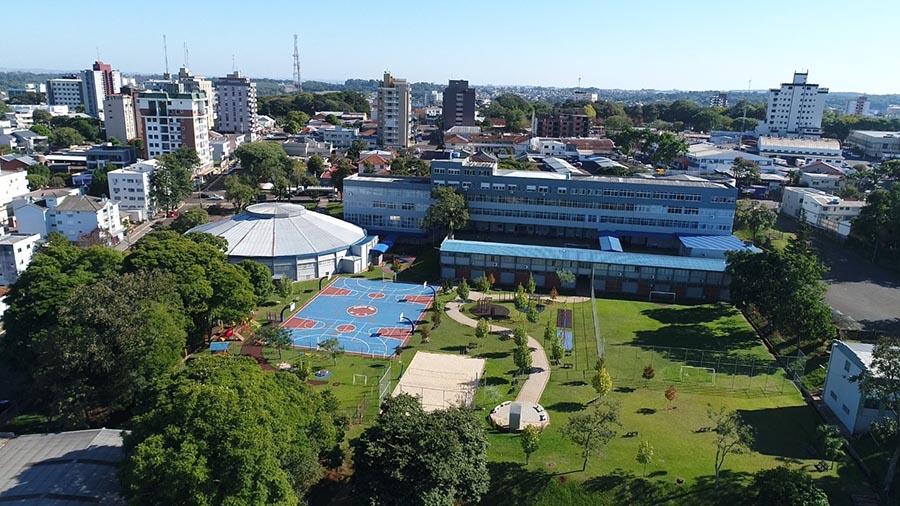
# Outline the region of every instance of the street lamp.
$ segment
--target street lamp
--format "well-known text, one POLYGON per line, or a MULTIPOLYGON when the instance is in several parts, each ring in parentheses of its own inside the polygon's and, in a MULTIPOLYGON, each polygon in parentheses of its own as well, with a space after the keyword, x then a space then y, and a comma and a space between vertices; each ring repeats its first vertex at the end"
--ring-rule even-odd
POLYGON ((433 306, 436 306, 436 288, 430 285, 429 285, 427 281, 423 282, 423 288, 429 288, 432 290, 433 294, 433 306))

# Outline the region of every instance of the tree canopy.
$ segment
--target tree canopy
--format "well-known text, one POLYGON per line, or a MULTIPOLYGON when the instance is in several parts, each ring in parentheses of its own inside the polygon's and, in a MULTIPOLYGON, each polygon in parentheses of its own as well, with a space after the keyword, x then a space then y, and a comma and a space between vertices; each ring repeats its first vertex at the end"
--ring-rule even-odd
POLYGON ((449 506, 459 503, 476 503, 487 492, 489 484, 486 455, 487 443, 485 431, 481 421, 473 412, 459 408, 426 413, 417 398, 406 394, 401 394, 386 401, 375 424, 364 431, 354 444, 355 480, 355 491, 374 505, 449 506))
POLYGON ((424 223, 425 228, 434 231, 448 231, 451 235, 454 230, 464 229, 469 220, 469 214, 464 197, 451 187, 439 187, 432 191, 433 203, 426 212, 424 223))
POLYGON ((773 469, 762 470, 755 473, 749 489, 754 505, 763 506, 781 506, 785 505, 798 506, 826 506, 830 504, 826 494, 819 488, 808 474, 801 470, 781 466, 773 469))
POLYGON ((244 357, 206 355, 194 358, 162 388, 145 411, 135 418, 133 431, 125 436, 126 457, 121 474, 124 494, 132 505, 192 505, 203 504, 298 505, 307 490, 322 475, 322 458, 343 438, 343 422, 336 414, 336 404, 328 394, 320 394, 292 374, 263 372, 254 360, 244 357))
POLYGON ((171 223, 170 228, 175 231, 182 234, 195 227, 209 222, 209 215, 207 211, 200 207, 193 207, 180 213, 171 223))
POLYGON ((740 200, 736 206, 735 215, 735 224, 740 228, 746 228, 751 232, 753 241, 756 242, 760 231, 766 230, 774 225, 777 219, 777 214, 772 210, 762 204, 758 201, 740 200))
POLYGON ((255 188, 260 183, 274 183, 279 176, 286 178, 290 176, 293 170, 293 163, 288 157, 281 144, 273 142, 256 142, 243 144, 235 151, 235 155, 240 161, 241 166, 247 179, 248 184, 255 188))
POLYGON ((177 208, 184 198, 188 197, 193 189, 192 179, 194 166, 199 162, 195 151, 191 148, 181 148, 175 153, 169 153, 157 157, 157 165, 150 178, 150 196, 157 207, 167 213, 177 208))

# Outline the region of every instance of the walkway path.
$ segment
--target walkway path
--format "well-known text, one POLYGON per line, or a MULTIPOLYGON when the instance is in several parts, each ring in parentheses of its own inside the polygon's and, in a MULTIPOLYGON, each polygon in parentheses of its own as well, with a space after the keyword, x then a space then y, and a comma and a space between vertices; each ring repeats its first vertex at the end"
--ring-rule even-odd
MULTIPOLYGON (((528 377, 523 384, 519 393, 515 401, 539 403, 543 392, 550 378, 550 364, 544 349, 538 341, 529 335, 528 342, 532 358, 532 369, 528 377)), ((477 324, 476 320, 464 314, 461 310, 464 303, 457 299, 446 303, 446 313, 453 320, 470 327, 475 328, 477 324)), ((500 334, 511 334, 513 330, 497 325, 490 325, 490 332, 500 334)), ((476 300, 484 295, 477 292, 470 292, 470 299, 476 300)))

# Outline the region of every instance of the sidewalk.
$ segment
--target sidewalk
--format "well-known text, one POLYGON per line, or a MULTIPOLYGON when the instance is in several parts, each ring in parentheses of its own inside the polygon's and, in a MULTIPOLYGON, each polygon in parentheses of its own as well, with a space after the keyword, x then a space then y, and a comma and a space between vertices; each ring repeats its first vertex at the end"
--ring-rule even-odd
MULTIPOLYGON (((550 364, 544 349, 538 341, 529 335, 528 340, 528 345, 531 350, 532 362, 532 369, 528 377, 523 384, 519 393, 515 400, 539 403, 543 392, 550 378, 550 364)), ((477 324, 476 320, 462 313, 461 308, 465 304, 457 299, 446 303, 446 313, 453 320, 470 327, 475 328, 477 324)), ((498 334, 512 333, 511 329, 497 325, 490 325, 490 332, 498 334)), ((484 296, 480 293, 472 291, 469 295, 471 300, 476 300, 484 296)), ((561 296, 557 301, 564 301, 561 296)), ((584 298, 571 298, 575 300, 584 298)))

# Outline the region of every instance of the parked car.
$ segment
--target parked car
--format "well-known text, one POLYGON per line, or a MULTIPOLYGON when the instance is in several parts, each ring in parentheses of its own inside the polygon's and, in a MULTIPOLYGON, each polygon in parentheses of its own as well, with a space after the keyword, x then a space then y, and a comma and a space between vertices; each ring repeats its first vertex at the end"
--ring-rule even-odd
POLYGON ((178 212, 173 210, 174 211, 169 212, 167 216, 169 217, 167 218, 175 218, 178 216, 178 212))
POLYGON ((209 194, 209 196, 208 198, 212 200, 225 200, 225 198, 223 195, 214 193, 213 194, 209 194))

